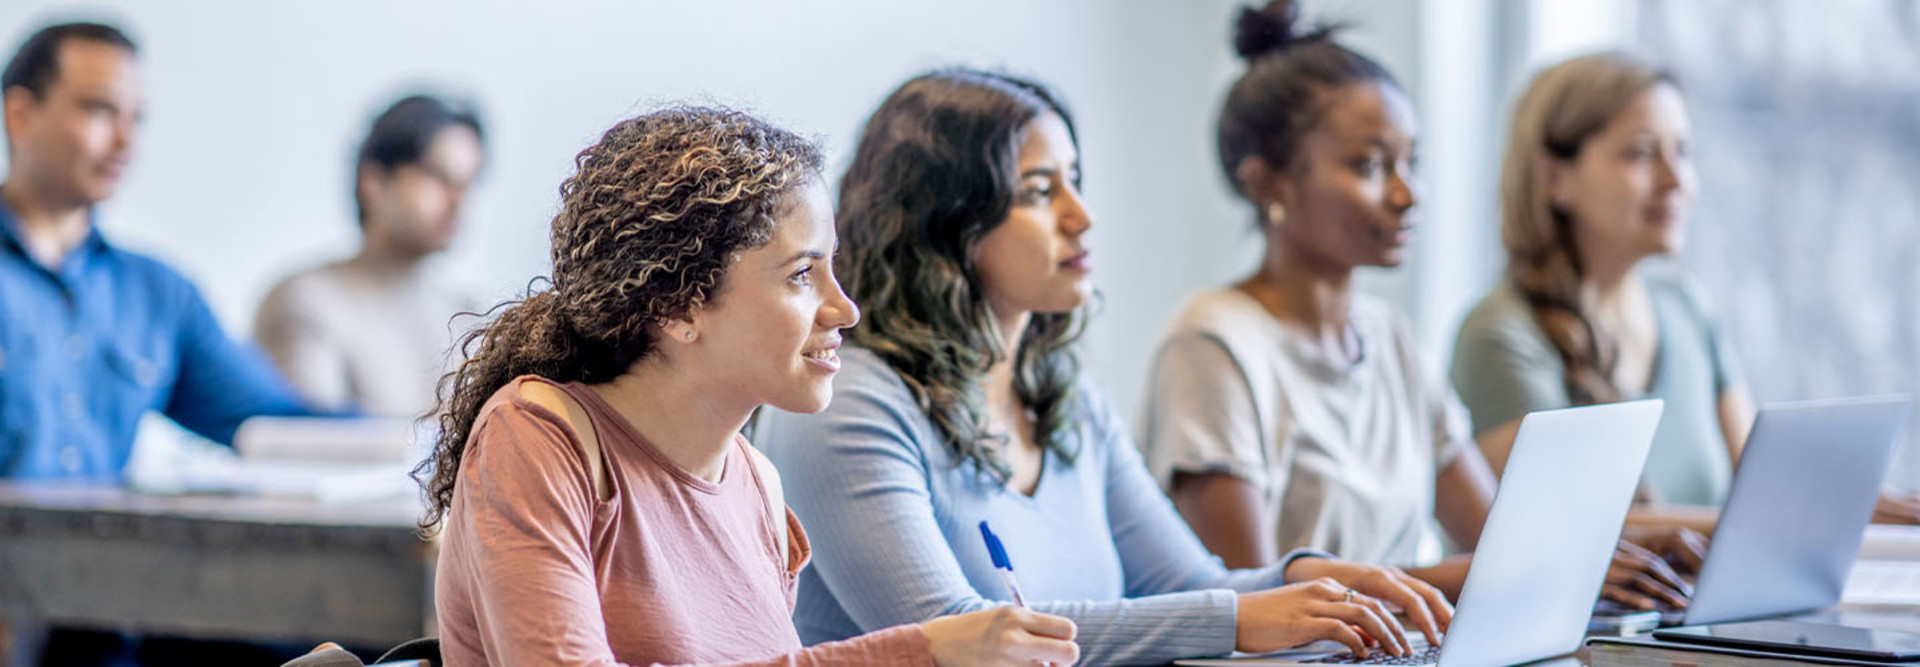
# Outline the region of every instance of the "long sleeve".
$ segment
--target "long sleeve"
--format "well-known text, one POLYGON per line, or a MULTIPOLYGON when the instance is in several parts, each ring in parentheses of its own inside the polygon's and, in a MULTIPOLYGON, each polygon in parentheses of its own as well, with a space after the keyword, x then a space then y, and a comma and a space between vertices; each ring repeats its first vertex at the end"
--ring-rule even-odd
POLYGON ((223 331, 197 290, 185 285, 182 293, 181 324, 176 333, 179 369, 170 398, 166 401, 164 413, 187 428, 216 442, 229 443, 241 422, 253 416, 311 415, 315 413, 304 405, 264 356, 256 349, 236 342, 223 331))
MULTIPOLYGON (((819 415, 764 415, 754 438, 782 470, 788 500, 807 527, 814 546, 813 571, 849 619, 863 631, 1006 604, 984 595, 970 582, 955 550, 984 559, 978 539, 950 541, 935 506, 959 501, 934 496, 931 476, 957 472, 940 457, 928 457, 922 448, 946 446, 917 436, 927 417, 916 408, 904 385, 867 352, 842 353, 845 361, 832 406, 819 415)), ((1222 655, 1233 649, 1237 599, 1231 590, 1182 590, 1179 585, 1213 581, 1241 583, 1209 560, 1148 477, 1128 443, 1101 442, 1100 447, 1124 444, 1136 487, 1108 491, 1109 502, 1131 494, 1157 498, 1161 515, 1134 511, 1132 499, 1121 499, 1120 548, 1137 556, 1127 567, 1128 589, 1158 589, 1162 594, 1120 599, 1027 600, 1033 609, 1073 619, 1085 664, 1154 664, 1188 657, 1222 655), (1165 554, 1149 543, 1169 539, 1189 550, 1155 564, 1165 554), (1204 569, 1198 576, 1175 573, 1183 565, 1204 569)), ((1077 550, 1107 548, 1103 545, 1054 544, 1028 545, 1015 561, 1053 554, 1069 559, 1077 550)), ((978 534, 970 522, 959 534, 978 534)))
POLYGON ((905 665, 933 665, 926 634, 917 626, 908 625, 891 628, 843 641, 823 643, 788 654, 755 661, 731 663, 702 663, 699 667, 859 667, 867 665, 878 667, 905 665))
POLYGON ((1285 585, 1284 569, 1299 557, 1326 557, 1323 553, 1310 550, 1294 550, 1265 568, 1232 570, 1208 552, 1165 495, 1156 486, 1111 405, 1097 394, 1088 397, 1089 411, 1096 424, 1093 432, 1106 441, 1102 446, 1110 452, 1106 471, 1108 513, 1111 531, 1125 568, 1128 595, 1145 595, 1205 589, 1224 589, 1240 592, 1252 592, 1285 585))

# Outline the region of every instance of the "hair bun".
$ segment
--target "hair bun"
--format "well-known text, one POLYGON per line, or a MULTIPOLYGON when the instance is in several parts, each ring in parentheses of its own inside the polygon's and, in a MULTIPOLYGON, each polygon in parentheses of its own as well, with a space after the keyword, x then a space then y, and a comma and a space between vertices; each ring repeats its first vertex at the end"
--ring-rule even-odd
POLYGON ((1296 41, 1295 31, 1298 19, 1298 6, 1291 0, 1273 0, 1261 8, 1243 7, 1236 22, 1235 49, 1243 59, 1252 60, 1262 55, 1282 50, 1296 41))

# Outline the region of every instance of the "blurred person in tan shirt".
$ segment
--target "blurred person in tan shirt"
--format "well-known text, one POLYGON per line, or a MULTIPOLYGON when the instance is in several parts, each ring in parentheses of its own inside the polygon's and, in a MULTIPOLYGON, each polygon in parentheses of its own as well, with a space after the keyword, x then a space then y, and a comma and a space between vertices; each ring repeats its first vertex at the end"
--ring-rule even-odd
POLYGON ((475 301, 435 279, 428 260, 451 246, 462 225, 467 193, 484 166, 483 128, 475 113, 454 102, 415 94, 397 101, 375 119, 356 160, 355 197, 363 244, 357 255, 296 273, 276 285, 259 306, 253 333, 305 399, 333 409, 354 409, 370 416, 413 417, 432 406, 436 382, 449 366, 449 348, 456 338, 454 315, 473 310, 475 301))

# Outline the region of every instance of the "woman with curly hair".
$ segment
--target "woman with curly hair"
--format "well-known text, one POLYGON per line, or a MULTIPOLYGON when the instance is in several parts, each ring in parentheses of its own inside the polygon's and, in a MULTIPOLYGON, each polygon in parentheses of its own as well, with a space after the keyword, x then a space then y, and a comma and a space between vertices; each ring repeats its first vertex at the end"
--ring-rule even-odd
POLYGON ((755 428, 756 439, 787 476, 790 503, 812 529, 818 548, 815 566, 802 574, 795 621, 805 642, 838 640, 891 625, 992 606, 1012 596, 996 573, 977 529, 984 520, 1001 534, 1033 608, 1074 619, 1083 655, 1093 664, 1147 664, 1240 651, 1265 652, 1320 639, 1338 640, 1364 655, 1369 643, 1397 656, 1408 651, 1407 638, 1379 597, 1404 608, 1435 639, 1451 613, 1438 592, 1369 583, 1376 570, 1298 551, 1263 569, 1228 570, 1206 552, 1150 478, 1118 416, 1098 389, 1081 379, 1074 351, 1091 293, 1087 234, 1094 220, 1080 196, 1078 148, 1071 116, 1053 93, 1036 83, 1000 74, 950 69, 919 76, 897 89, 869 119, 841 187, 839 270, 868 317, 850 331, 832 405, 818 415, 766 411, 755 428))
POLYGON ((858 322, 859 312, 838 287, 830 262, 837 242, 817 148, 800 138, 736 111, 672 107, 619 123, 576 159, 577 173, 561 186, 562 206, 553 223, 551 285, 502 310, 493 322, 462 341, 467 360, 442 381, 441 438, 421 471, 431 504, 422 528, 444 527, 435 594, 445 664, 584 665, 677 663, 994 665, 1076 660, 1070 620, 1009 608, 937 619, 803 650, 790 618, 797 576, 810 558, 809 540, 782 499, 780 477, 738 432, 762 403, 800 412, 820 411, 831 396, 841 329, 858 322))

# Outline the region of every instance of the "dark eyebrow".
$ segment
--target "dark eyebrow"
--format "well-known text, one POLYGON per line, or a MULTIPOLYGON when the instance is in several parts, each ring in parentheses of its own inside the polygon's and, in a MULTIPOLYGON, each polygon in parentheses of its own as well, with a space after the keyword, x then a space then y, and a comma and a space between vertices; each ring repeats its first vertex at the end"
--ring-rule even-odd
POLYGON ((818 250, 808 249, 799 252, 793 255, 787 260, 780 265, 783 266, 790 265, 803 259, 810 260, 820 260, 825 259, 827 255, 818 250))

